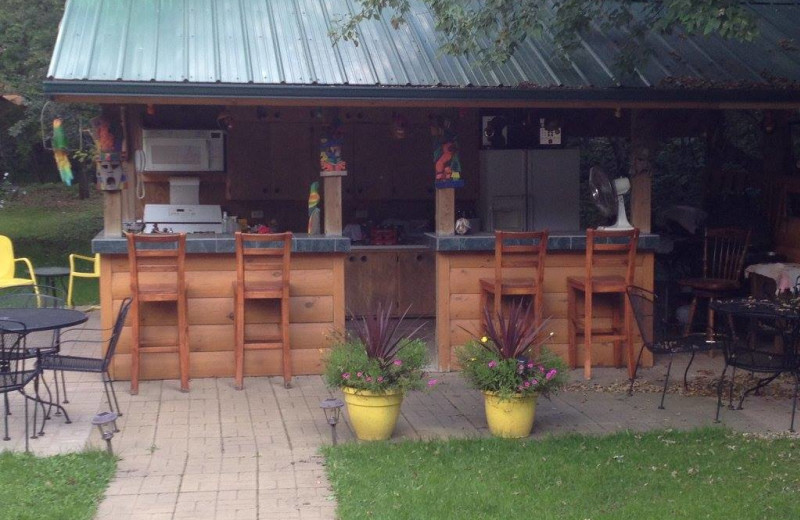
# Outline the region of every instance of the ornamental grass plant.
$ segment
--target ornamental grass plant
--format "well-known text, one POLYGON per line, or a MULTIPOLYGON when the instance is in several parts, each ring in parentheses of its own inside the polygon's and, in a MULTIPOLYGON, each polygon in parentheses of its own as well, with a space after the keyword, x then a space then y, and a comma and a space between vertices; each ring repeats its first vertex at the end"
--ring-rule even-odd
POLYGON ((399 332, 408 310, 398 319, 392 319, 392 305, 378 305, 376 314, 354 319, 355 334, 344 335, 335 342, 325 359, 324 379, 330 387, 345 387, 377 393, 422 389, 425 385, 423 368, 427 361, 427 347, 423 340, 415 337, 421 328, 417 327, 406 333, 399 332))
POLYGON ((566 381, 565 365, 561 359, 547 350, 543 345, 553 334, 546 331, 547 319, 538 328, 532 319, 530 306, 519 302, 511 304, 507 317, 502 311, 492 320, 492 307, 487 304, 483 310, 486 325, 486 334, 469 342, 457 351, 457 358, 461 366, 462 375, 470 385, 479 390, 497 394, 500 398, 507 399, 516 396, 527 396, 538 394, 548 397, 550 393, 562 387, 566 381))

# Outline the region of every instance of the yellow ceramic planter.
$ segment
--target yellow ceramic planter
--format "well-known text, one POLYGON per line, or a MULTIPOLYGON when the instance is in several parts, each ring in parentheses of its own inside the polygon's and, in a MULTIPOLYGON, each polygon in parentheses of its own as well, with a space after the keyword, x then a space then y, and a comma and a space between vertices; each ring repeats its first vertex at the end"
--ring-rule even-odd
POLYGON ((375 393, 368 391, 343 387, 344 399, 346 404, 350 422, 358 439, 369 441, 389 439, 393 433, 400 411, 403 398, 402 391, 392 391, 385 393, 375 393))
POLYGON ((518 438, 527 437, 530 433, 534 424, 537 395, 532 395, 523 397, 513 396, 508 399, 501 399, 493 392, 483 391, 485 402, 485 411, 489 430, 494 436, 504 438, 518 438))

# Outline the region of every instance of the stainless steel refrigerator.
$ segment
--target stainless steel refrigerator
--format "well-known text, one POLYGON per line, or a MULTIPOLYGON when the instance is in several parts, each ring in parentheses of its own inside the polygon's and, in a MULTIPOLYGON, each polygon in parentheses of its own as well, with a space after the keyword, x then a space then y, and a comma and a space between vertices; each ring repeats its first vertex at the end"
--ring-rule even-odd
POLYGON ((484 231, 504 230, 515 231, 548 229, 552 232, 579 230, 579 214, 580 158, 578 149, 536 149, 532 150, 482 150, 480 156, 480 187, 479 208, 484 231))

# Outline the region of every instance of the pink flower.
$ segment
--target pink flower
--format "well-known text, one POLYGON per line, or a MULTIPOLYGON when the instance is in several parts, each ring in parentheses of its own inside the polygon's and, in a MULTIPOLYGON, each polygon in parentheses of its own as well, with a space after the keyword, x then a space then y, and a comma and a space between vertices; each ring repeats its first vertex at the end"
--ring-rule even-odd
POLYGON ((383 382, 384 378, 382 376, 378 376, 377 378, 377 382, 383 382))
POLYGON ((497 366, 497 362, 493 360, 489 362, 488 365, 489 368, 493 368, 497 366))
POLYGON ((437 379, 430 379, 427 384, 428 384, 428 387, 432 387, 439 383, 437 379))
POLYGON ((530 369, 532 369, 534 367, 534 363, 532 362, 528 362, 527 364, 527 368, 530 369))
POLYGON ((342 378, 346 380, 350 379, 350 373, 342 373, 342 378))
POLYGON ((524 390, 524 386, 523 385, 519 385, 518 388, 519 391, 523 391, 524 390))
POLYGON ((367 382, 372 382, 372 378, 371 376, 367 376, 366 379, 367 382))
POLYGON ((538 385, 539 381, 535 379, 533 379, 530 381, 532 385, 538 385))
POLYGON ((541 373, 544 373, 545 371, 545 370, 544 366, 540 365, 539 364, 538 368, 541 373))
POLYGON ((531 382, 529 381, 525 381, 524 383, 524 387, 527 388, 531 386, 531 382))
POLYGON ((363 375, 364 374, 360 371, 358 372, 357 373, 357 377, 361 378, 363 375))
POLYGON ((393 362, 394 365, 397 366, 401 366, 403 364, 402 360, 398 359, 395 359, 393 362))
POLYGON ((557 374, 557 370, 555 369, 551 369, 546 375, 546 380, 550 380, 551 379, 557 374))

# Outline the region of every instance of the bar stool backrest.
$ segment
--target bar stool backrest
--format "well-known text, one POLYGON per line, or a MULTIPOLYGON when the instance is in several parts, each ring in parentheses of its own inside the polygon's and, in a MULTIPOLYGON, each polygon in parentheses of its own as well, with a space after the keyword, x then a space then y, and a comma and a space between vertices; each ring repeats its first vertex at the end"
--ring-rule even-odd
POLYGON ((502 287, 503 273, 503 268, 521 268, 526 270, 526 276, 530 276, 530 272, 535 272, 536 286, 541 287, 544 275, 544 268, 549 232, 545 230, 537 232, 521 232, 495 231, 495 286, 498 288, 502 287))
POLYGON ((738 282, 741 276, 746 253, 749 245, 751 230, 738 228, 716 228, 706 229, 704 243, 703 266, 703 278, 721 279, 738 282))
POLYGON ((289 283, 289 274, 292 237, 292 232, 273 234, 258 234, 235 232, 235 239, 237 270, 237 285, 242 289, 246 281, 246 273, 253 273, 253 277, 259 277, 259 282, 275 282, 280 281, 282 288, 288 297, 289 283), (262 271, 257 276, 254 271, 262 271))
POLYGON ((639 233, 639 229, 625 230, 604 230, 588 228, 586 239, 586 275, 587 285, 593 277, 595 268, 612 267, 625 267, 625 285, 632 285, 634 280, 635 264, 639 233))
POLYGON ((122 302, 116 318, 105 354, 103 358, 102 367, 103 370, 107 370, 115 353, 117 345, 119 340, 132 302, 132 298, 125 298, 122 302))
POLYGON ((131 290, 134 295, 138 294, 141 283, 140 275, 145 273, 149 280, 160 284, 169 283, 163 275, 167 273, 175 273, 174 279, 178 295, 185 294, 185 251, 186 233, 150 235, 126 233, 128 245, 131 290))

